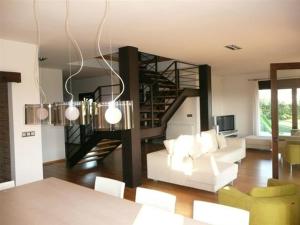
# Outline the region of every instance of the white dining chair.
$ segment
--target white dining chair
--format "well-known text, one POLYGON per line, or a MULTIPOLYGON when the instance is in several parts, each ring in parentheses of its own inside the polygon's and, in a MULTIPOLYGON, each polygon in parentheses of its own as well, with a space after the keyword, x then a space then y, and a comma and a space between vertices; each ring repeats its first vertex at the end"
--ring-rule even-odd
POLYGON ((198 220, 198 221, 212 225, 249 225, 249 212, 245 210, 232 207, 208 202, 200 201, 194 201, 193 210, 193 219, 198 220))
POLYGON ((105 193, 116 197, 123 198, 124 196, 125 183, 120 181, 104 177, 101 177, 97 176, 95 181, 95 185, 94 189, 97 191, 105 193))
POLYGON ((145 188, 137 187, 136 191, 136 195, 135 202, 151 206, 165 210, 174 213, 175 211, 176 200, 176 196, 166 193, 159 191, 149 189, 145 188))
POLYGON ((9 189, 15 187, 15 182, 13 181, 10 181, 6 182, 0 183, 0 191, 3 190, 9 189))

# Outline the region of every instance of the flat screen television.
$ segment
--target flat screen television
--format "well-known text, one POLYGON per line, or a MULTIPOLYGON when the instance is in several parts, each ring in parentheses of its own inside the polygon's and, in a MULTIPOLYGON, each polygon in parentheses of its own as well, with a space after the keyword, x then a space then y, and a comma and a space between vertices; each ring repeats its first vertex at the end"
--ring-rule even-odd
POLYGON ((222 131, 236 130, 235 129, 235 119, 234 115, 225 115, 223 116, 217 116, 216 119, 216 124, 218 125, 220 133, 222 131))

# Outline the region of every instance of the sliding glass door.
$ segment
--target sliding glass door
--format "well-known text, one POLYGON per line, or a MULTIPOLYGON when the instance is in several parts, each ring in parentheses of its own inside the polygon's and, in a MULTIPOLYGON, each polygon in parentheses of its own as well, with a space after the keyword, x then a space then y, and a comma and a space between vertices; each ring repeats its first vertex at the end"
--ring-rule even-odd
POLYGON ((263 90, 259 90, 259 136, 271 136, 271 129, 272 131, 271 122, 271 93, 270 89, 265 89, 263 90))
POLYGON ((278 115, 279 131, 279 135, 282 136, 289 136, 291 135, 291 131, 293 127, 292 124, 292 89, 279 89, 278 92, 278 115))

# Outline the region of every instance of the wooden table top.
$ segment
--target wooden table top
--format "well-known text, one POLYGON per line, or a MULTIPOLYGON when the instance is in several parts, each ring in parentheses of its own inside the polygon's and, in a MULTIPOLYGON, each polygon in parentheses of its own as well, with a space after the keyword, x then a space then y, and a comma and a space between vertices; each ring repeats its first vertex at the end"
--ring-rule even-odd
POLYGON ((118 198, 108 195, 74 184, 54 178, 49 178, 44 180, 21 186, 3 191, 0 191, 0 224, 3 225, 127 225, 162 224, 166 225, 170 224, 175 225, 206 225, 180 215, 171 213, 154 208, 140 205, 134 202, 118 198))

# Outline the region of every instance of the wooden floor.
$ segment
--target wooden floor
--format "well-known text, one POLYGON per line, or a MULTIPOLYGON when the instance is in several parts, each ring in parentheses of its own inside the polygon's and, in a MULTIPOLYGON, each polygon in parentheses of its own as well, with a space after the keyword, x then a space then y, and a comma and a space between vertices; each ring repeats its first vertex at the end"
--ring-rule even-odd
MULTIPOLYGON (((122 180, 121 150, 117 150, 97 166, 97 162, 92 162, 69 169, 66 168, 64 162, 60 162, 47 165, 44 165, 44 177, 55 177, 88 187, 93 188, 95 176, 104 176, 122 180)), ((154 181, 146 179, 146 162, 145 153, 157 149, 164 148, 160 145, 148 144, 143 144, 143 182, 142 186, 153 189, 159 190, 176 195, 177 199, 176 212, 183 215, 190 217, 192 216, 192 204, 194 200, 203 200, 213 202, 217 202, 217 195, 213 193, 208 192, 195 189, 167 183, 154 181)), ((253 186, 265 186, 268 178, 272 177, 272 169, 271 152, 255 150, 247 150, 247 156, 239 167, 238 177, 234 182, 235 187, 244 192, 249 192, 253 186)), ((295 166, 293 170, 293 175, 290 175, 289 170, 289 166, 284 163, 280 166, 281 169, 280 173, 282 179, 292 180, 300 184, 300 166, 295 166)), ((131 200, 135 200, 135 189, 126 188, 125 193, 125 198, 131 200)))

